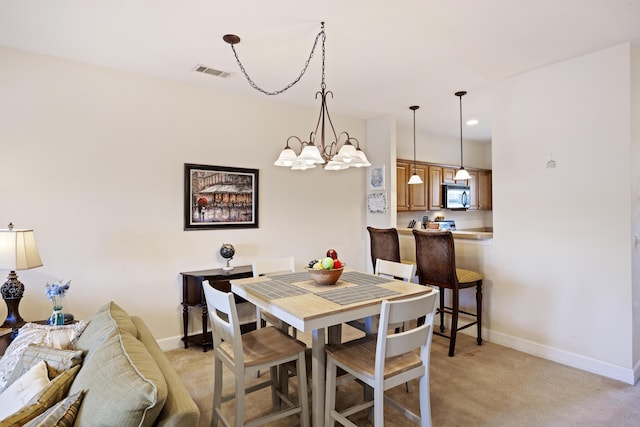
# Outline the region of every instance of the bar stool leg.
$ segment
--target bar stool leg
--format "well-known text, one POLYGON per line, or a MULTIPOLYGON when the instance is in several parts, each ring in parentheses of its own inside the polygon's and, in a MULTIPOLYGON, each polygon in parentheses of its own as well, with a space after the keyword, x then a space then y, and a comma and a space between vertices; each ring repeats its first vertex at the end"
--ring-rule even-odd
POLYGON ((477 322, 477 341, 478 345, 482 345, 482 329, 481 331, 482 325, 482 281, 479 281, 476 287, 477 322))
POLYGON ((459 291, 456 289, 452 289, 452 316, 451 323, 450 340, 450 344, 448 356, 453 358, 454 354, 457 334, 458 326, 459 304, 459 291))
POLYGON ((440 288, 439 301, 440 323, 440 333, 444 333, 445 328, 444 325, 445 303, 445 288, 440 288))

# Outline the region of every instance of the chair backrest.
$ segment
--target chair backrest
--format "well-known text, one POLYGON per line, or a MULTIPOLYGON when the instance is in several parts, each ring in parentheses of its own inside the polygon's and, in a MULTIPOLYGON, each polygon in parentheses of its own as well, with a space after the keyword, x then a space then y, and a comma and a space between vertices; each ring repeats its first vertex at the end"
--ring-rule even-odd
POLYGON ((233 359, 238 366, 244 365, 244 359, 242 347, 242 341, 237 311, 233 293, 220 291, 210 286, 209 281, 203 281, 202 286, 207 304, 208 312, 211 325, 214 351, 219 351, 218 349, 222 342, 231 342, 234 351, 233 359))
POLYGON ((372 267, 375 267, 376 259, 381 259, 400 263, 400 250, 399 239, 397 229, 393 228, 383 229, 367 226, 370 237, 370 243, 372 267))
POLYGON ((284 272, 295 272, 295 260, 293 256, 289 257, 275 258, 264 258, 253 260, 252 265, 253 277, 257 277, 266 274, 284 272))
POLYGON ((412 298, 394 301, 383 300, 380 317, 376 351, 375 374, 378 378, 384 377, 384 367, 385 359, 391 357, 407 353, 419 348, 424 367, 428 366, 434 317, 439 291, 434 289, 431 293, 412 298), (390 325, 408 322, 425 315, 425 324, 397 333, 390 325))
POLYGON ((420 284, 430 285, 447 288, 456 288, 458 284, 456 273, 454 240, 451 232, 423 231, 413 230, 415 240, 417 272, 420 284))
POLYGON ((384 260, 379 258, 376 260, 374 274, 384 276, 395 278, 399 278, 410 283, 415 276, 416 268, 415 264, 407 264, 391 261, 384 260))

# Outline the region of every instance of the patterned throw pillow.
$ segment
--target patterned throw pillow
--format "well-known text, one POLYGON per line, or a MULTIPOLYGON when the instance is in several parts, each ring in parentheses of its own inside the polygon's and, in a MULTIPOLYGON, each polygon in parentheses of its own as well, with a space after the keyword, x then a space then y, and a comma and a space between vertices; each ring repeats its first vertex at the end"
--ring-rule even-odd
POLYGON ((74 324, 55 326, 43 325, 32 323, 27 323, 19 329, 17 337, 11 343, 7 348, 4 355, 0 360, 0 391, 5 389, 12 372, 27 347, 31 344, 35 344, 54 348, 65 349, 72 348, 79 337, 87 326, 87 321, 81 321, 74 324))
POLYGON ((29 427, 73 427, 85 393, 84 391, 79 391, 57 403, 42 414, 33 419, 27 424, 24 426, 29 427))
POLYGON ((80 368, 79 364, 62 373, 55 378, 48 382, 44 389, 37 394, 24 406, 16 412, 0 421, 0 427, 14 427, 22 426, 48 409, 63 399, 68 393, 70 387, 80 368))
POLYGON ((49 374, 49 378, 54 378, 62 372, 67 370, 74 366, 82 363, 83 351, 79 350, 70 350, 58 349, 42 346, 32 344, 27 347, 15 367, 7 382, 7 387, 18 379, 32 367, 41 361, 46 361, 49 374))

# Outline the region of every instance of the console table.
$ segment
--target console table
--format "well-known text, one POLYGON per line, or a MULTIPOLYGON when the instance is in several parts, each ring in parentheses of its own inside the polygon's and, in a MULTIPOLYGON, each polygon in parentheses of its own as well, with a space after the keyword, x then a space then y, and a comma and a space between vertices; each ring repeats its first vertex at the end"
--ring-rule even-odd
MULTIPOLYGON (((236 266, 231 270, 215 269, 185 272, 181 272, 183 280, 182 295, 183 317, 183 336, 184 348, 188 348, 189 343, 197 344, 203 347, 203 351, 207 351, 213 344, 211 333, 207 331, 208 314, 208 310, 202 287, 203 281, 208 280, 210 285, 219 290, 226 292, 230 292, 231 288, 229 280, 253 277, 252 266, 247 266, 236 266), (201 307, 202 313, 202 333, 188 336, 189 313, 189 307, 201 307)), ((243 332, 247 330, 255 328, 255 324, 251 325, 242 325, 243 332)), ((236 303, 245 302, 242 298, 236 296, 236 303)))

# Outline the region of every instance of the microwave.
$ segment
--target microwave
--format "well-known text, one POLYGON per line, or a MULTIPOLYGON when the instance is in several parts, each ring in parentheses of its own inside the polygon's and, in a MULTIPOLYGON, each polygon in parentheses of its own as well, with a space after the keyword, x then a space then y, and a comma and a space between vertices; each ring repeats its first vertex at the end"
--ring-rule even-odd
POLYGON ((470 198, 470 187, 466 185, 452 184, 442 184, 442 208, 447 209, 465 209, 469 208, 470 198))

